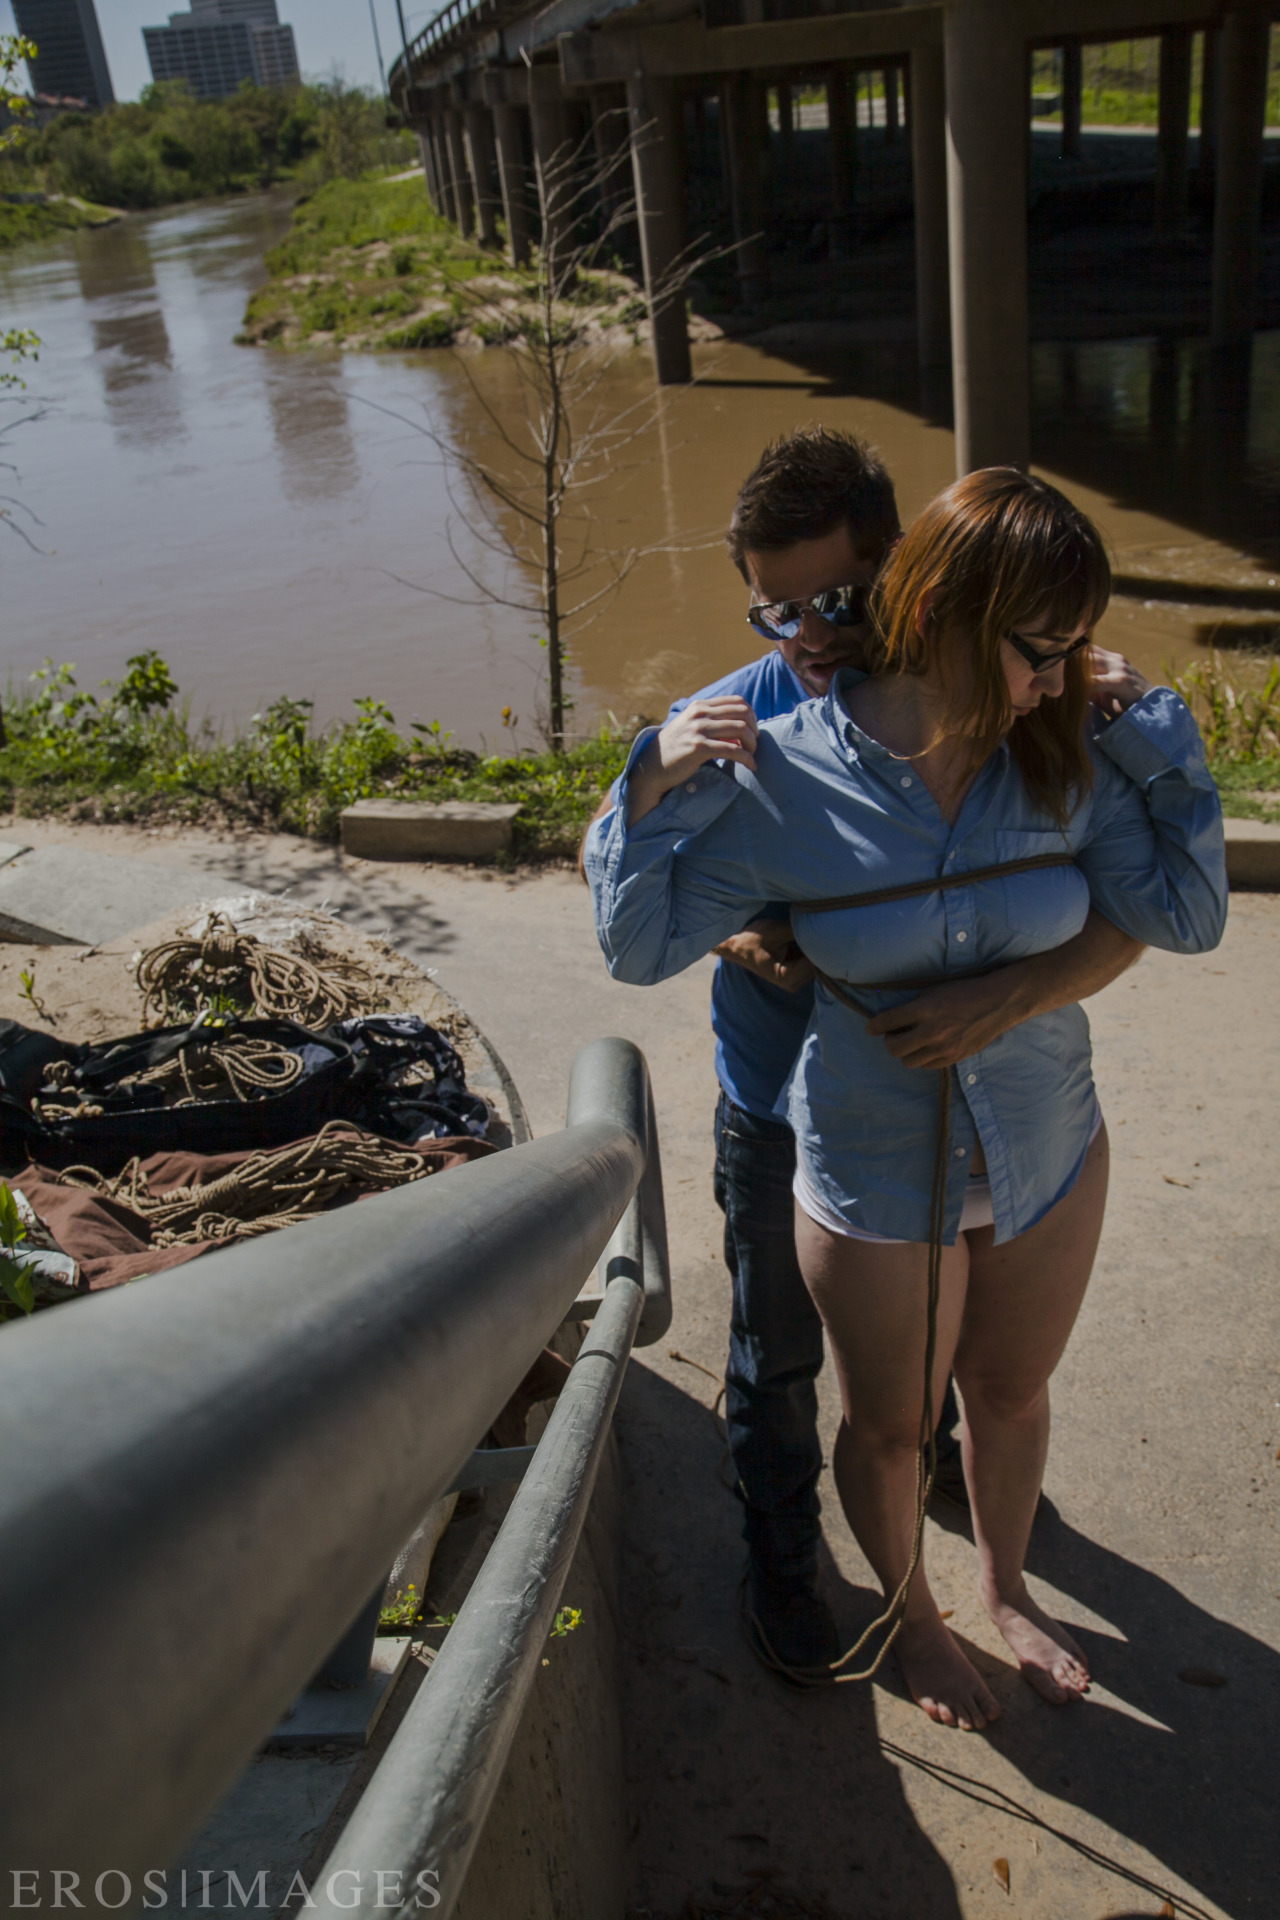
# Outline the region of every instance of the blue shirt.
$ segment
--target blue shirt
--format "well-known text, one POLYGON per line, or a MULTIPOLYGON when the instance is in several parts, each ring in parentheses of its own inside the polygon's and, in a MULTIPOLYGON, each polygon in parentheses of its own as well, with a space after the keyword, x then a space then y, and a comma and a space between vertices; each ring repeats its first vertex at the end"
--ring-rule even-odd
MULTIPOLYGON (((638 739, 614 811, 594 824, 585 855, 601 944, 614 976, 644 985, 678 972, 775 900, 802 901, 908 883, 1068 848, 1077 862, 872 907, 794 918, 801 943, 821 970, 842 983, 933 978, 994 967, 1056 947, 1081 930, 1091 903, 1119 928, 1146 944, 1184 953, 1209 951, 1222 937, 1227 896, 1220 806, 1194 720, 1173 691, 1157 687, 1091 739, 1094 784, 1062 829, 1032 801, 1005 743, 988 759, 949 826, 918 774, 855 726, 838 694, 864 676, 846 668, 827 696, 761 728, 755 773, 708 764, 629 830, 625 818, 630 765, 650 736, 638 739)), ((782 1099, 807 1179, 831 1208, 856 1229, 912 1241, 928 1240, 937 1076, 898 1062, 860 1019, 819 984, 805 1038, 782 1099)), ((986 1151, 998 1243, 1030 1229, 1070 1189, 1083 1163, 1095 1109, 1088 1022, 1078 1005, 1026 1020, 955 1068, 945 1238, 954 1242, 975 1143, 986 1151)), ((868 1014, 911 996, 891 991, 858 995, 868 1014)))
MULTIPOLYGON (((716 1070, 720 1085, 733 1103, 758 1117, 771 1118, 806 1033, 814 1002, 811 985, 789 993, 734 963, 718 963, 711 990, 712 1025, 716 1036, 716 1070)), ((749 704, 760 721, 784 716, 812 697, 775 648, 767 655, 731 673, 692 696, 672 703, 669 720, 695 699, 737 695, 749 704)), ((784 903, 771 908, 772 917, 786 919, 789 909, 784 903)))

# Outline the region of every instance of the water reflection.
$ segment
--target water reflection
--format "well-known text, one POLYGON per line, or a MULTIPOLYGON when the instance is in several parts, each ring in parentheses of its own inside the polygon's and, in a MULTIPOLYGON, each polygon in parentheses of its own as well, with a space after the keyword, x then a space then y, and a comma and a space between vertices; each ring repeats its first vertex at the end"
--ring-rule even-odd
POLYGON ((326 367, 330 379, 317 378, 302 384, 295 376, 293 369, 277 358, 268 358, 263 369, 263 380, 274 433, 275 446, 285 498, 295 507, 349 493, 359 479, 359 466, 352 437, 348 397, 341 386, 342 364, 338 355, 326 367))
POLYGON ((174 359, 145 226, 125 221, 115 227, 79 234, 74 253, 77 281, 88 308, 97 368, 115 427, 122 438, 154 445, 180 437, 183 431, 179 382, 174 377, 174 359))

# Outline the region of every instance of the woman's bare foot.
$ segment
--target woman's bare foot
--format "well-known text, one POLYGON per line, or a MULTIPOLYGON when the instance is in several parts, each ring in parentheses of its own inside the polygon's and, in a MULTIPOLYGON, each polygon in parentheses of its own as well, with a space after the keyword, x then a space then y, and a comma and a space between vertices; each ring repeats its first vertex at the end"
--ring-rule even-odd
POLYGON ((999 1705, 934 1608, 931 1614, 904 1623, 894 1645, 904 1680, 914 1700, 930 1718, 943 1725, 967 1731, 979 1730, 999 1717, 999 1705))
POLYGON ((1088 1689, 1090 1678, 1087 1656, 1062 1625, 1051 1618, 1033 1601, 1024 1584, 1013 1602, 1000 1600, 993 1592, 984 1591, 982 1597, 988 1613, 1017 1658, 1024 1677, 1050 1704, 1061 1705, 1080 1698, 1088 1689))

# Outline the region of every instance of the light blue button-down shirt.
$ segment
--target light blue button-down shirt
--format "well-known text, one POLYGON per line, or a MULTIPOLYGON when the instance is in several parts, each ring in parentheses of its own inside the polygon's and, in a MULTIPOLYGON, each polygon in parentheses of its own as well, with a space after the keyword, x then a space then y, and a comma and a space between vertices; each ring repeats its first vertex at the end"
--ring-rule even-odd
MULTIPOLYGON (((1195 722, 1176 693, 1157 687, 1093 738, 1094 787, 1062 829, 1032 801, 1005 744, 983 766, 951 826, 916 773, 854 725, 839 695, 863 676, 846 669, 826 696, 762 727, 754 772, 709 763, 630 829, 626 824, 626 779, 649 734, 638 739, 614 810, 594 824, 585 855, 599 938, 614 977, 645 985, 678 973, 766 906, 894 886, 1068 849, 1076 862, 876 906, 794 918, 799 941, 820 970, 843 984, 930 979, 989 969, 1056 947, 1080 932, 1091 903, 1119 928, 1146 944, 1182 953, 1207 952, 1222 938, 1227 898, 1221 810, 1195 722)), ((927 1241, 935 1144, 936 1074, 897 1062, 861 1018, 819 985, 806 1035, 778 1108, 792 1124, 804 1174, 826 1203, 855 1229, 901 1239, 927 1241)), ((946 1236, 954 1242, 975 1142, 985 1149, 998 1243, 1028 1230, 1070 1189, 1084 1162, 1095 1110, 1088 1021, 1078 1005, 1026 1020, 954 1068, 946 1236)), ((912 997, 906 991, 859 994, 869 1014, 912 997)))

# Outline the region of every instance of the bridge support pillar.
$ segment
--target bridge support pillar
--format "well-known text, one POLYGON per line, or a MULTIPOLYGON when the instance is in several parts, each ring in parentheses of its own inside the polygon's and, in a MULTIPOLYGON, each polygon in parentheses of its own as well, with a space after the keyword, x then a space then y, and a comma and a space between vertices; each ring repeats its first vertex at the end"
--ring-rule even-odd
POLYGON ((481 102, 471 101, 463 109, 466 154, 470 181, 475 201, 478 235, 481 245, 487 248, 496 247, 499 204, 495 191, 496 158, 493 120, 490 109, 481 102))
POLYGON ((1157 151, 1155 194, 1155 224, 1158 237, 1169 239, 1180 229, 1186 215, 1187 159, 1191 80, 1191 31, 1183 25, 1164 29, 1160 43, 1157 151))
POLYGON ((990 7, 989 0, 951 0, 944 14, 953 379, 958 473, 1000 464, 1026 468, 1030 454, 1030 422, 1026 182, 1027 166, 1027 43, 1015 12, 990 7))
POLYGON ((764 212, 761 185, 761 155, 751 93, 757 77, 746 71, 721 75, 719 93, 724 133, 724 150, 728 165, 731 218, 741 305, 749 309, 756 307, 765 289, 767 277, 763 241, 764 212))
POLYGON ((504 219, 506 224, 508 253, 513 266, 520 268, 528 264, 531 252, 520 106, 503 101, 493 105, 493 111, 504 219))
POLYGON ((463 238, 471 238, 475 230, 474 205, 466 158, 462 112, 455 106, 449 106, 444 115, 445 140, 455 213, 456 223, 463 238))
POLYGON ((608 224, 630 197, 632 189, 629 149, 630 129, 624 88, 607 86, 592 88, 589 96, 594 152, 603 221, 608 224))
POLYGON ((1218 151, 1214 217, 1210 339, 1215 347, 1238 346, 1251 336, 1254 326, 1259 257, 1259 232, 1271 7, 1266 0, 1247 0, 1224 12, 1220 42, 1218 151))
POLYGON ((883 88, 885 104, 885 136, 886 144, 892 144, 897 141, 899 132, 899 110, 898 69, 896 65, 888 65, 883 71, 883 88))
POLYGON ((1062 87, 1061 91, 1062 137, 1061 153, 1064 158, 1079 158, 1082 116, 1082 46, 1079 40, 1066 41, 1062 49, 1062 87))
POLYGON ((946 108, 944 59, 941 46, 918 48, 911 53, 908 81, 910 92, 909 118, 912 152, 917 329, 922 400, 928 413, 942 412, 951 348, 947 213, 946 108))
POLYGON ((828 135, 831 199, 830 254, 833 259, 846 259, 852 256, 854 237, 854 184, 857 161, 857 72, 841 66, 830 70, 824 79, 828 113, 828 135))
POLYGON ((646 294, 652 322, 655 367, 659 385, 684 384, 692 378, 683 281, 678 268, 684 247, 680 158, 683 147, 681 120, 672 80, 640 74, 625 82, 637 211, 646 294))
POLYGON ((437 96, 433 94, 425 110, 423 140, 431 156, 431 188, 433 204, 442 217, 457 222, 448 171, 447 149, 444 137, 443 117, 437 96))
POLYGON ((1210 195, 1216 179, 1219 115, 1220 28, 1207 25, 1203 31, 1201 103, 1199 130, 1198 177, 1201 192, 1210 195))
POLYGON ((535 66, 528 71, 528 92, 534 158, 543 223, 542 251, 554 276, 572 243, 575 184, 571 164, 573 145, 566 100, 558 68, 535 66))

